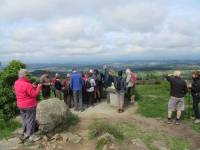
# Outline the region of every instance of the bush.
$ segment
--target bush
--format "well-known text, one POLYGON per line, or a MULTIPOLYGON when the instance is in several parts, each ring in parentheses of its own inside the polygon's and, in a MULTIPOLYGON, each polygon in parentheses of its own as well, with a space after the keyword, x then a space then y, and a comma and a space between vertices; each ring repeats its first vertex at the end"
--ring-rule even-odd
POLYGON ((17 108, 16 107, 16 100, 14 92, 13 87, 15 80, 17 80, 18 76, 18 71, 22 68, 26 68, 26 65, 20 62, 20 61, 12 60, 14 61, 10 62, 8 66, 1 72, 0 77, 0 115, 4 120, 8 120, 14 117, 18 112, 17 108))

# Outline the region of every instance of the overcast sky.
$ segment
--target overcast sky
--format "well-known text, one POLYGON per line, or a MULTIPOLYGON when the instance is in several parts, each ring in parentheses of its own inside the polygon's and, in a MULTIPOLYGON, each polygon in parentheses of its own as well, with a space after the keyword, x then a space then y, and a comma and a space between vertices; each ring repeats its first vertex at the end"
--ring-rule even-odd
POLYGON ((0 0, 0 61, 7 62, 13 59, 19 59, 27 63, 45 62, 57 62, 80 61, 112 60, 141 59, 196 59, 200 58, 200 0, 0 0))

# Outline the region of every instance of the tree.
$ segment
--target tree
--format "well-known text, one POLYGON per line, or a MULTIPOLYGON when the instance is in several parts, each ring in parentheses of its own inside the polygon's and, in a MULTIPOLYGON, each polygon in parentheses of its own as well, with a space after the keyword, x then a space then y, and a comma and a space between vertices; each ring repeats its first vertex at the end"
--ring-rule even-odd
POLYGON ((16 105, 16 100, 14 92, 13 87, 15 80, 17 80, 18 76, 18 71, 22 68, 26 68, 26 65, 19 61, 14 60, 12 61, 11 61, 7 67, 1 72, 0 77, 0 112, 1 118, 2 116, 4 120, 8 120, 14 117, 18 112, 16 105))

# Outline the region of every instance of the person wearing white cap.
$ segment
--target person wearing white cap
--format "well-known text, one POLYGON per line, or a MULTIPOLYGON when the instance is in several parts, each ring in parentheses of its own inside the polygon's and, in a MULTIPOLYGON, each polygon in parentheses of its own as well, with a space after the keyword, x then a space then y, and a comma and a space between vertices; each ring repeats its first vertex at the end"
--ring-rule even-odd
POLYGON ((170 85, 170 98, 168 104, 168 124, 171 124, 172 122, 172 114, 175 110, 177 111, 176 118, 176 122, 175 122, 178 126, 180 123, 180 119, 182 111, 184 111, 184 98, 188 90, 187 86, 186 81, 184 81, 181 77, 181 72, 177 70, 177 71, 174 72, 174 74, 170 74, 167 76, 166 77, 167 81, 169 81, 170 85))

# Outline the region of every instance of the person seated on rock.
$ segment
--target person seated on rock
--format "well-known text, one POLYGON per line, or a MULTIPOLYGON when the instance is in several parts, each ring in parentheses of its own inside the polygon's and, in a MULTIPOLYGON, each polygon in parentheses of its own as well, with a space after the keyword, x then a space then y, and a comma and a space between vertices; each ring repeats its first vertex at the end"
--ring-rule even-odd
POLYGON ((25 69, 20 69, 19 73, 18 74, 19 79, 15 81, 14 86, 14 90, 16 97, 17 107, 19 108, 23 123, 23 134, 21 138, 20 136, 21 141, 24 142, 28 139, 29 142, 34 142, 39 140, 39 136, 38 138, 34 133, 36 125, 36 110, 37 102, 36 97, 40 94, 41 88, 41 84, 36 85, 38 86, 32 85, 32 84, 28 78, 28 76, 29 72, 25 69))
POLYGON ((166 78, 168 82, 169 80, 170 86, 170 96, 171 96, 168 103, 168 123, 171 124, 172 122, 172 114, 176 109, 177 111, 176 120, 176 124, 179 125, 180 123, 180 119, 182 111, 184 111, 184 98, 188 91, 187 85, 185 81, 181 78, 181 72, 179 71, 175 71, 173 75, 171 74, 167 75, 166 78))
POLYGON ((124 78, 123 77, 123 71, 119 71, 118 73, 118 77, 115 78, 114 85, 115 87, 118 100, 119 107, 118 108, 118 112, 120 113, 124 112, 124 98, 126 87, 126 82, 124 78))
POLYGON ((192 74, 192 78, 193 80, 191 89, 193 100, 193 107, 194 111, 195 119, 194 123, 200 123, 200 111, 199 107, 200 97, 200 73, 198 71, 194 71, 192 74))

